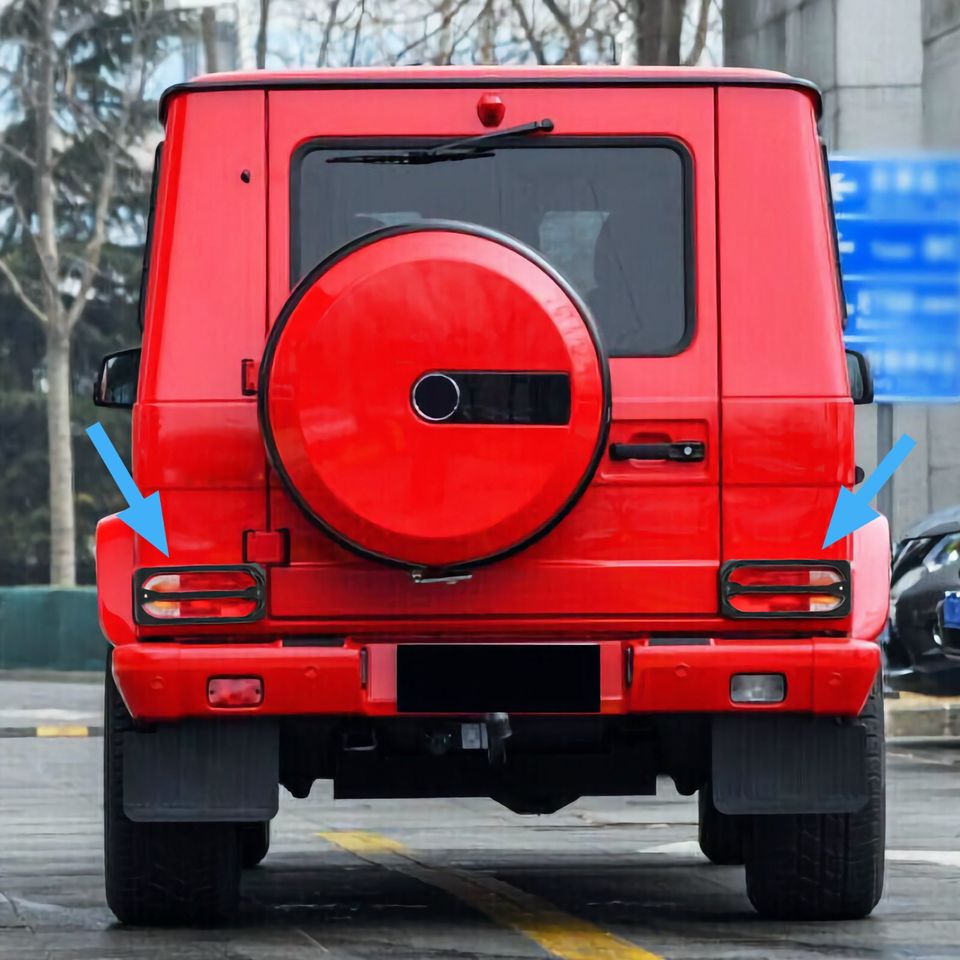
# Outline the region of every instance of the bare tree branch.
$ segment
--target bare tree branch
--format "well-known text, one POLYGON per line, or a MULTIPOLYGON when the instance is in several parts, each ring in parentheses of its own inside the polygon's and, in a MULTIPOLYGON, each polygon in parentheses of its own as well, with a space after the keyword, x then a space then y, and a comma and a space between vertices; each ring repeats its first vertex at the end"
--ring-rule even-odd
POLYGON ((42 256, 42 252, 37 235, 33 231, 31 222, 18 197, 14 188, 10 187, 1 194, 10 200, 24 233, 28 236, 37 256, 40 267, 44 274, 43 279, 55 286, 57 282, 57 278, 46 273, 46 265, 42 256))
POLYGON ((695 66, 699 61, 705 48, 709 29, 709 18, 712 0, 699 0, 699 10, 693 43, 690 50, 682 61, 684 66, 695 66))
POLYGON ((477 25, 483 16, 485 8, 481 7, 480 11, 464 28, 459 34, 452 39, 449 50, 449 55, 446 62, 450 64, 454 53, 462 40, 466 38, 477 25))
POLYGON ((267 38, 269 22, 270 4, 270 0, 260 0, 259 7, 259 16, 258 29, 256 41, 256 65, 258 69, 265 69, 267 46, 267 38))
POLYGON ((568 62, 578 63, 582 62, 580 33, 574 25, 568 13, 560 7, 556 0, 543 0, 544 4, 550 12, 568 39, 568 48, 567 55, 564 59, 568 62))
POLYGON ((318 68, 327 66, 327 61, 332 33, 335 26, 340 0, 329 0, 329 9, 320 44, 316 64, 318 68))
POLYGON ((6 261, 0 258, 0 271, 6 278, 14 294, 34 317, 43 323, 47 322, 47 315, 29 296, 24 289, 19 279, 6 261))
POLYGON ((83 266, 78 291, 66 314, 67 329, 71 331, 79 320, 86 305, 87 298, 98 273, 100 257, 106 234, 106 223, 115 185, 117 152, 114 148, 108 151, 104 168, 99 185, 91 235, 84 249, 83 258, 83 266))
POLYGON ((349 60, 349 64, 351 67, 355 65, 361 30, 366 11, 366 0, 360 0, 358 18, 355 26, 349 60))
MULTIPOLYGON (((393 59, 394 63, 398 63, 406 54, 422 45, 448 28, 458 13, 468 6, 471 0, 460 0, 442 16, 438 26, 425 33, 414 41, 408 44, 397 53, 393 59)), ((450 48, 451 55, 455 43, 450 48)))
POLYGON ((0 150, 9 154, 32 169, 35 167, 35 160, 19 149, 1 139, 0 140, 0 150))
POLYGON ((523 5, 523 0, 510 0, 518 19, 526 40, 538 64, 545 65, 547 61, 543 44, 540 38, 536 33, 523 5))

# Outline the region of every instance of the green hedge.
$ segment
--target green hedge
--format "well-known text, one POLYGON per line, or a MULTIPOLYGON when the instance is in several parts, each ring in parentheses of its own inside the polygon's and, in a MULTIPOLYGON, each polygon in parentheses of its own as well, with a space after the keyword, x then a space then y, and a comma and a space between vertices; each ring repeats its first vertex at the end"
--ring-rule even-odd
POLYGON ((0 669, 101 670, 108 648, 98 625, 96 590, 92 587, 64 588, 24 586, 0 588, 0 669))

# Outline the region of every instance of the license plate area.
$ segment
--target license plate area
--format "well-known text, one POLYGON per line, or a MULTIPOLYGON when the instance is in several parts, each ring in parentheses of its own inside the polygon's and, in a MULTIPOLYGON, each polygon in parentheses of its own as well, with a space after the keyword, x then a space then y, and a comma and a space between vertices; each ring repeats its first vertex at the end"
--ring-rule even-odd
POLYGON ((399 644, 397 648, 397 713, 594 713, 600 710, 600 648, 598 644, 399 644))

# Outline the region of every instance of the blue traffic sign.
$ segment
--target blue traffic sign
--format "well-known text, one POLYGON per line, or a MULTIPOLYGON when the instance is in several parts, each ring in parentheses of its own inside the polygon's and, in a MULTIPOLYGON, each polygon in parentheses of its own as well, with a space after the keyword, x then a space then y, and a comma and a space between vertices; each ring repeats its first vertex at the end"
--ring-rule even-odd
POLYGON ((837 157, 830 158, 830 177, 837 223, 838 240, 848 317, 845 341, 868 357, 874 374, 876 399, 881 402, 960 402, 960 157, 837 157))

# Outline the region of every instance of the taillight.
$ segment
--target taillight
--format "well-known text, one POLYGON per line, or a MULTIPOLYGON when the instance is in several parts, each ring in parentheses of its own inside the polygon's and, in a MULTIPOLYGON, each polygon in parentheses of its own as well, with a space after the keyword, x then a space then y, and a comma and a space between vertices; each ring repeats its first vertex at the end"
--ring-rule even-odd
POLYGON ((264 615, 264 574, 255 564, 225 567, 184 567, 141 569, 135 574, 135 620, 142 624, 227 622, 233 623, 257 620, 264 615))
POLYGON ((834 618, 846 616, 850 609, 850 567, 846 561, 731 561, 721 569, 720 588, 722 612, 727 616, 741 618, 826 617, 834 618))

